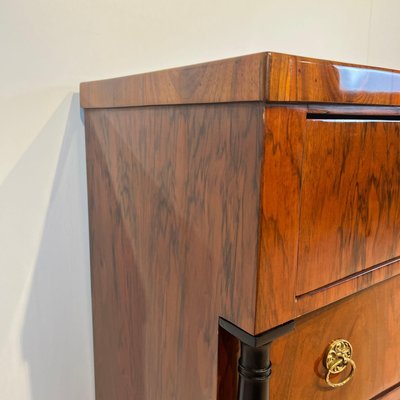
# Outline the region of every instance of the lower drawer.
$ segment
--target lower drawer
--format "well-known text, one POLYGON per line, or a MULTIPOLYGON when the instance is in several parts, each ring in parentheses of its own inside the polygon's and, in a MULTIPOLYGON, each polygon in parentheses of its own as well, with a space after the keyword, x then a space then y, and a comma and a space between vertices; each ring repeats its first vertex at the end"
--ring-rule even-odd
MULTIPOLYGON (((387 389, 396 385, 400 380, 400 277, 395 277, 335 304, 301 318, 297 322, 295 331, 275 341, 271 348, 271 357, 273 368, 270 384, 271 399, 299 400, 310 399, 366 400, 375 398, 391 399, 389 393, 384 397, 377 396, 387 389), (324 365, 325 353, 328 346, 334 339, 346 339, 351 343, 353 350, 352 358, 356 366, 353 378, 342 387, 332 388, 325 382, 326 370, 324 365)), ((342 373, 332 376, 332 381, 337 382, 344 379, 352 371, 349 364, 342 373)))

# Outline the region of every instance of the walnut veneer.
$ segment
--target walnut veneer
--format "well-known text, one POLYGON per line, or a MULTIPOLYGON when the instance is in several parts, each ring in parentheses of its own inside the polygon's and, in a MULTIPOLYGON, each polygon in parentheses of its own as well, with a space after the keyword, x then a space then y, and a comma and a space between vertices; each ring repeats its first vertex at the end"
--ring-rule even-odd
POLYGON ((81 84, 81 105, 85 109, 96 385, 96 400, 266 400, 342 399, 357 400, 396 398, 400 376, 397 366, 400 359, 399 323, 400 241, 400 73, 396 71, 273 53, 258 54, 169 70, 81 84), (331 340, 341 337, 352 342, 357 370, 348 384, 333 389, 324 381, 323 353, 331 340), (270 379, 269 359, 274 371, 270 379))

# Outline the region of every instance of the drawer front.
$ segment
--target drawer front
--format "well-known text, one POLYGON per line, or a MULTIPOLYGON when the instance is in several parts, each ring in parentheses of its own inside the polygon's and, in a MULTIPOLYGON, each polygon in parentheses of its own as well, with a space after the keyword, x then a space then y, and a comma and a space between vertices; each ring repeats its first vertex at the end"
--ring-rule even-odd
MULTIPOLYGON (((400 382, 400 315, 398 311, 400 306, 400 277, 395 277, 356 294, 340 302, 300 318, 293 332, 273 342, 271 349, 271 358, 273 366, 273 373, 271 377, 271 399, 302 400, 306 399, 321 400, 366 400, 371 399, 400 382), (353 347, 353 358, 356 368, 353 378, 344 387, 330 388, 325 381, 326 371, 324 364, 325 352, 329 344, 336 339, 347 339, 353 347)), ((348 368, 336 378, 343 380, 352 368, 348 368)))
POLYGON ((395 120, 391 121, 332 119, 315 119, 311 116, 306 122, 303 155, 297 277, 296 294, 302 295, 347 277, 375 267, 400 255, 400 122, 395 120))

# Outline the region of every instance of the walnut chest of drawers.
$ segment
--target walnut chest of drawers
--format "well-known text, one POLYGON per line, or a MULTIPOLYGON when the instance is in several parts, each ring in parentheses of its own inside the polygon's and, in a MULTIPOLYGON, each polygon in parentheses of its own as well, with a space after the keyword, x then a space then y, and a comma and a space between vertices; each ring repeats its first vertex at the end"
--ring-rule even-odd
POLYGON ((96 400, 359 400, 400 398, 400 137, 400 74, 396 71, 273 53, 257 54, 169 70, 81 84, 81 104, 85 111, 94 333, 96 400))

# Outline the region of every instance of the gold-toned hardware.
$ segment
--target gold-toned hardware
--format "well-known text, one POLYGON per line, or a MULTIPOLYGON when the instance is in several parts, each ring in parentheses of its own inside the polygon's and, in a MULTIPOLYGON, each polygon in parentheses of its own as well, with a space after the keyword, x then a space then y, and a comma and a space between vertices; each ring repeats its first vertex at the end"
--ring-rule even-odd
POLYGON ((351 344, 346 340, 342 339, 338 339, 331 342, 326 351, 325 356, 325 366, 328 371, 325 379, 327 384, 333 388, 340 387, 344 385, 350 381, 353 377, 356 369, 356 365, 352 358, 353 350, 351 344), (349 375, 343 381, 336 383, 331 382, 330 377, 343 371, 347 368, 349 364, 351 368, 349 375))

